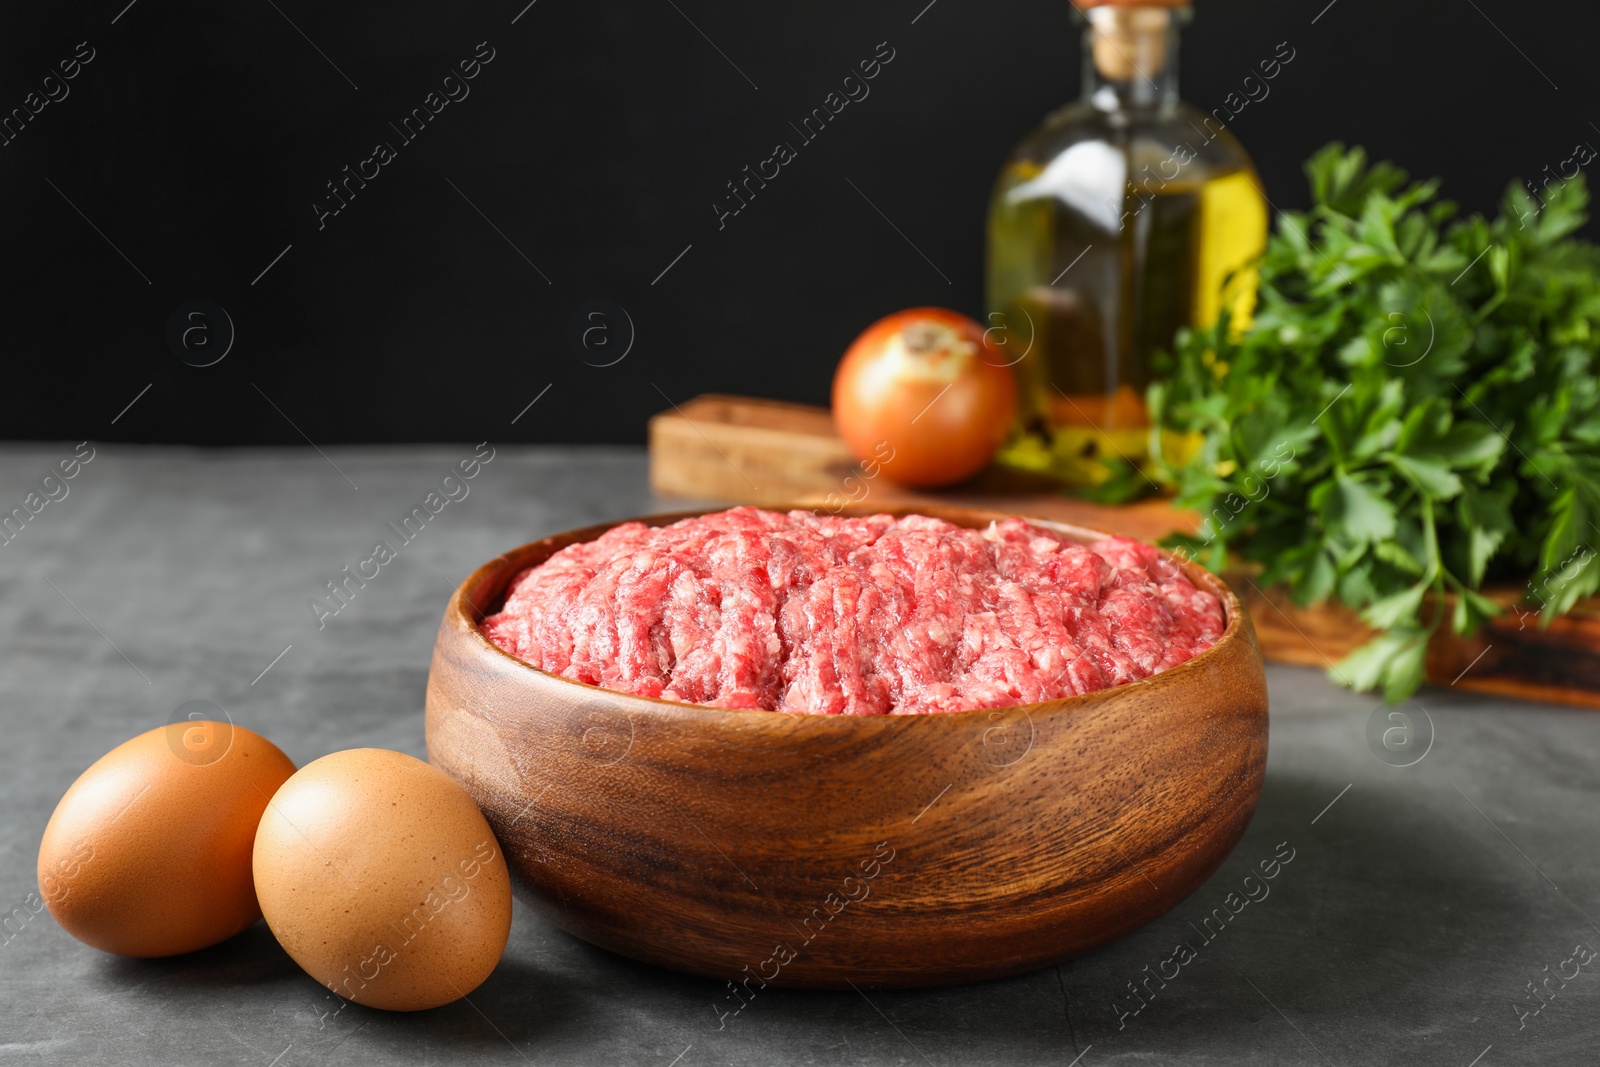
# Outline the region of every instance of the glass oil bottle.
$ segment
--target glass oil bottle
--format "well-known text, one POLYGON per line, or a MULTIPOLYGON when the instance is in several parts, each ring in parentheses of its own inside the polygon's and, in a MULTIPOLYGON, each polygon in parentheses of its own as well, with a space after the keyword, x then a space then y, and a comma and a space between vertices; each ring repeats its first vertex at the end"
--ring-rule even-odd
POLYGON ((1158 353, 1170 350, 1179 327, 1211 324, 1226 301, 1237 325, 1247 321, 1256 290, 1251 264, 1265 245, 1267 207, 1250 157, 1218 119, 1178 99, 1178 32, 1191 16, 1188 4, 1079 1, 1077 8, 1084 24, 1083 96, 1052 114, 1012 152, 993 191, 988 224, 987 301, 991 325, 1001 327, 1021 396, 1019 432, 999 456, 1002 463, 1056 476, 1070 485, 1092 489, 1118 477, 1143 482, 1139 467, 1148 460, 1149 425, 1144 399, 1158 353))

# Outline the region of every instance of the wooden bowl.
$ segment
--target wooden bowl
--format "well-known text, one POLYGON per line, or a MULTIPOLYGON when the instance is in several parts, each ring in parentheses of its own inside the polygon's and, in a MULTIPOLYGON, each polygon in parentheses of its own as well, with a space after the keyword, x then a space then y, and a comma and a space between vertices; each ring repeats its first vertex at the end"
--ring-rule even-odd
MULTIPOLYGON (((1226 605, 1226 632, 1211 649, 1150 679, 1077 697, 1020 707, 912 716, 819 716, 719 709, 610 692, 543 672, 499 650, 478 629, 515 575, 567 545, 597 538, 610 524, 553 536, 507 553, 474 571, 448 603, 435 647, 425 702, 428 757, 475 797, 501 842, 524 896, 553 924, 596 945, 662 966, 741 983, 722 1010, 733 1011, 761 987, 929 986, 1000 977, 1051 965, 1119 939, 1175 906, 1217 870, 1247 828, 1263 782, 1269 728, 1263 663, 1250 620, 1223 582, 1194 565, 1184 571, 1226 605)), ((974 528, 1005 516, 976 510, 919 507, 918 511, 974 528)), ((1082 541, 1104 533, 1039 522, 1082 541)), ((658 526, 693 513, 644 518, 658 526)))

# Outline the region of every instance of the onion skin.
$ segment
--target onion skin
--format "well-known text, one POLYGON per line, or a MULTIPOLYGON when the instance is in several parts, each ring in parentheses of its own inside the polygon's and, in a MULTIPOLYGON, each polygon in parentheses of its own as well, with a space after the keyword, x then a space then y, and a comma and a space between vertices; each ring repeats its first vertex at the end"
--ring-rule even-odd
POLYGON ((982 470, 1008 436, 1017 408, 1016 386, 1003 358, 987 343, 982 327, 967 316, 945 309, 928 307, 907 310, 883 318, 864 331, 847 350, 835 374, 832 393, 834 425, 854 455, 894 481, 916 488, 942 487, 964 481, 982 470))

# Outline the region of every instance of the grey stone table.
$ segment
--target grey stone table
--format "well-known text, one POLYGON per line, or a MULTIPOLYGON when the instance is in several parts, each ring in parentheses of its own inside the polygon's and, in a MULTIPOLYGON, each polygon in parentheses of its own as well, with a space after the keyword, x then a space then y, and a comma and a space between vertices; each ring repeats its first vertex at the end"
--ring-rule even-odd
MULTIPOLYGON (((1394 726, 1390 749, 1368 737, 1377 702, 1337 689, 1312 670, 1271 668, 1272 734, 1266 786, 1251 829, 1218 875, 1172 913, 1106 950, 1051 970, 980 985, 915 992, 827 993, 768 990, 719 1030, 722 983, 662 971, 597 950, 550 927, 519 904, 505 960, 469 1002, 406 1016, 346 1005, 301 973, 261 924, 226 944, 185 958, 143 962, 108 957, 79 944, 29 905, 40 833, 57 799, 79 772, 114 744, 165 721, 187 700, 215 700, 238 722, 271 736, 298 764, 349 746, 383 746, 423 755, 422 697, 431 644, 447 593, 477 563, 540 534, 664 508, 649 492, 640 451, 500 448, 461 500, 451 503, 321 630, 306 601, 346 564, 355 565, 472 447, 213 452, 104 446, 0 553, 0 907, 9 912, 0 946, 0 1061, 63 1064, 252 1064, 596 1063, 696 1067, 711 1064, 1366 1064, 1579 1064, 1599 1061, 1600 958, 1579 967, 1574 947, 1600 946, 1600 805, 1600 715, 1432 689, 1393 723, 1380 710, 1373 734, 1394 726), (1199 930, 1261 860, 1292 850, 1293 859, 1224 926, 1199 930), (1197 952, 1181 969, 1164 963, 1182 941, 1197 952)), ((0 449, 0 514, 11 511, 71 445, 0 449)))

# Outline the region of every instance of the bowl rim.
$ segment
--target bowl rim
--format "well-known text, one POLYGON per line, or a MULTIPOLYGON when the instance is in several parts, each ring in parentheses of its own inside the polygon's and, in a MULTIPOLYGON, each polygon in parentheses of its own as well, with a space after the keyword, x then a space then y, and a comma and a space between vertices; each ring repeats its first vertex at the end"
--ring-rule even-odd
MULTIPOLYGON (((676 718, 716 718, 731 721, 772 723, 775 715, 809 724, 848 719, 854 722, 940 720, 970 721, 973 715, 1000 713, 1066 713, 1154 683, 1169 684, 1210 665, 1243 639, 1249 620, 1241 602, 1224 580, 1191 559, 1179 559, 1171 552, 1152 545, 1194 584, 1213 594, 1223 604, 1225 628, 1211 646, 1182 663, 1141 679, 1086 693, 1031 703, 904 715, 832 715, 764 709, 731 708, 644 696, 581 682, 537 667, 497 646, 481 629, 482 620, 491 612, 480 606, 475 595, 495 586, 486 603, 502 605, 505 589, 520 571, 536 565, 525 560, 556 541, 566 542, 560 547, 592 541, 615 527, 635 521, 654 527, 743 506, 754 506, 766 511, 807 511, 815 514, 825 509, 797 503, 791 506, 725 505, 629 517, 555 533, 509 550, 478 566, 456 587, 446 608, 445 621, 465 630, 481 651, 486 651, 537 677, 605 698, 646 702, 656 706, 651 713, 676 718)), ((873 507, 853 503, 829 514, 854 517, 922 515, 965 526, 950 516, 978 517, 983 525, 966 525, 970 529, 982 529, 990 523, 1013 517, 1064 534, 1082 543, 1123 535, 1106 530, 990 508, 961 505, 897 504, 873 507)))

